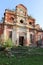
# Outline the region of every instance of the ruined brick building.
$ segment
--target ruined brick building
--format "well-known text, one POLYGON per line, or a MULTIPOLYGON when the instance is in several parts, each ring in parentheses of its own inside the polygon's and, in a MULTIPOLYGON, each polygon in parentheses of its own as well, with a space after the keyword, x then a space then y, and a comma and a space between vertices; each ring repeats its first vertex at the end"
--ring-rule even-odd
POLYGON ((12 40, 13 44, 19 46, 17 45, 28 46, 31 44, 34 44, 32 45, 36 44, 37 41, 41 39, 42 41, 43 39, 43 31, 40 27, 38 23, 37 25, 35 22, 35 19, 32 17, 28 15, 27 9, 24 5, 20 4, 18 5, 17 5, 14 11, 12 10, 6 9, 4 14, 3 23, 0 23, 0 38, 4 41, 5 41, 10 38, 12 40))

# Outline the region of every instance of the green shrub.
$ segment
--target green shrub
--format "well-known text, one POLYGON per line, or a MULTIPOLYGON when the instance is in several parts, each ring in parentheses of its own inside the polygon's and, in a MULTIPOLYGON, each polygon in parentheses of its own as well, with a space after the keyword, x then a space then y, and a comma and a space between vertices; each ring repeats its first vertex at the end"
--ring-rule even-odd
POLYGON ((13 45, 12 40, 10 39, 8 39, 4 44, 5 47, 12 47, 13 45))

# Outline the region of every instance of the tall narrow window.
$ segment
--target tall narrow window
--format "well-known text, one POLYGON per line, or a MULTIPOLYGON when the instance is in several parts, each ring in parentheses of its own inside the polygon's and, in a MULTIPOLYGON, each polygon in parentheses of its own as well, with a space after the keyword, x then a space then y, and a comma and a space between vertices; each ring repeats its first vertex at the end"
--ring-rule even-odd
POLYGON ((32 44, 33 42, 33 36, 34 35, 30 34, 30 40, 32 44))
POLYGON ((10 39, 12 39, 12 31, 8 32, 10 33, 9 36, 10 39))

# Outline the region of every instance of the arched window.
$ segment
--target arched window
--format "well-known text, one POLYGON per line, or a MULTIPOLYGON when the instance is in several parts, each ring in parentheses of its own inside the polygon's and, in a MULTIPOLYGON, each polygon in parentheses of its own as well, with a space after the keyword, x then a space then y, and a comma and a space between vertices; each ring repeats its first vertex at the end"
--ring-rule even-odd
POLYGON ((13 16, 12 18, 11 16, 11 20, 14 20, 13 16))

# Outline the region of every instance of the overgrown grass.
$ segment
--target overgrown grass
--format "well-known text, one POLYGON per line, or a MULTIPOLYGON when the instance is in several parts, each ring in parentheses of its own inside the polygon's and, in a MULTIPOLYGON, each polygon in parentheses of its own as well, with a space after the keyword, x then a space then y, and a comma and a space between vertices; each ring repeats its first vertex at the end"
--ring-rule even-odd
POLYGON ((18 47, 16 48, 15 48, 17 51, 16 52, 18 51, 19 52, 21 53, 20 56, 18 56, 18 53, 15 54, 15 52, 13 58, 12 56, 5 56, 7 55, 3 52, 4 51, 0 52, 0 65, 43 65, 43 53, 43 48, 30 48, 26 47, 28 48, 24 47, 25 48, 21 47, 23 48, 19 47, 19 49, 19 50, 22 49, 22 52, 21 52, 16 49, 18 49, 18 47), (42 55, 38 54, 35 53, 41 53, 42 55), (25 53, 23 50, 24 49, 25 50, 26 49, 25 53), (21 55, 23 52, 24 54, 25 55, 21 55), (26 52, 27 50, 27 54, 26 52), (29 55, 29 53, 30 53, 30 54, 29 55), (36 54, 36 55, 35 56, 35 54, 36 54))

